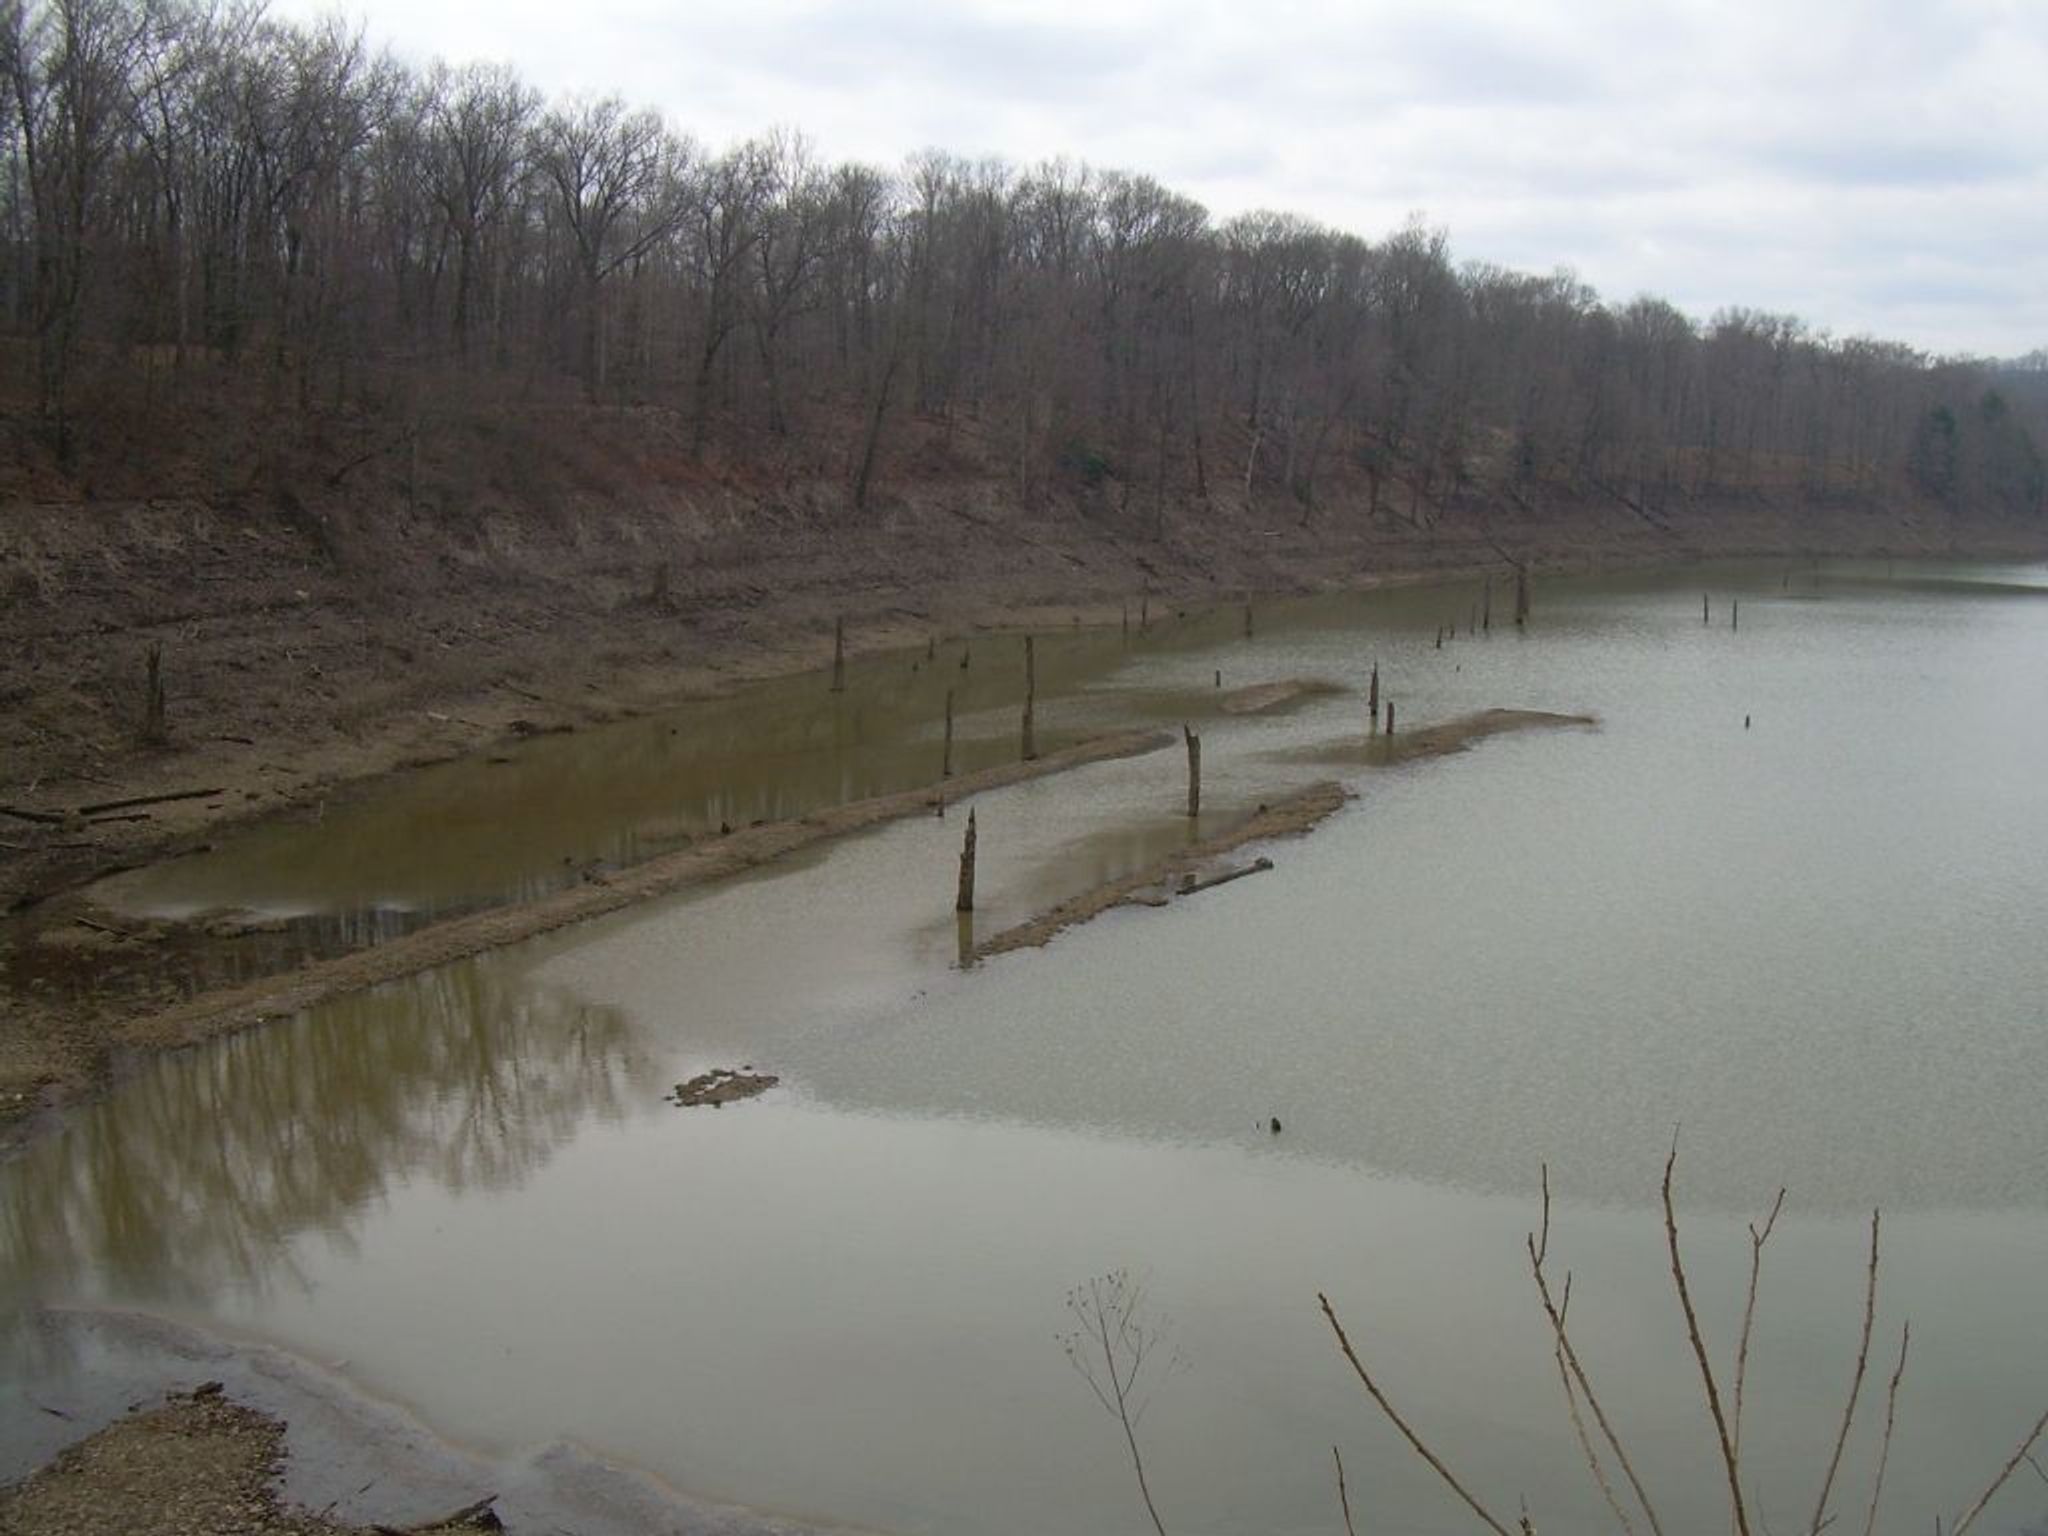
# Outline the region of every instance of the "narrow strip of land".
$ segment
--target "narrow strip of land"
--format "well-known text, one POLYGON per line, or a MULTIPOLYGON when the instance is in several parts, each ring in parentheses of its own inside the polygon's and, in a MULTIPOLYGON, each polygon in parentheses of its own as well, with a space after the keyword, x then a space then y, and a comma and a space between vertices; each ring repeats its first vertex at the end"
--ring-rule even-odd
POLYGON ((1202 879, 1198 872, 1230 852, 1254 842, 1307 834, 1341 807, 1350 796, 1340 783, 1320 782, 1264 806, 1228 830, 1200 840, 1138 871, 1112 879, 1074 896, 1022 924, 1003 931, 976 946, 976 957, 985 957, 1027 947, 1043 946, 1059 933, 1123 904, 1164 905, 1185 877, 1194 877, 1196 891, 1221 882, 1221 878, 1202 879))
POLYGON ((1277 754, 1285 760, 1323 764, 1386 767, 1461 753, 1478 741, 1501 734, 1525 730, 1574 727, 1594 728, 1601 724, 1597 715, 1520 709, 1493 708, 1429 725, 1402 728, 1393 733, 1364 734, 1277 754))
POLYGON ((859 801, 793 819, 752 827, 690 846, 527 904, 492 909, 449 920, 372 948, 311 965, 295 973, 210 992, 163 1012, 130 1021, 119 1033, 123 1045, 153 1048, 172 1047, 247 1027, 317 1005, 331 998, 606 914, 648 899, 739 874, 822 842, 934 809, 977 794, 1095 763, 1142 755, 1174 743, 1164 732, 1128 732, 1089 740, 1044 756, 956 777, 942 784, 859 801))
POLYGON ((1319 679, 1287 679, 1239 688, 1223 695, 1220 707, 1225 714, 1236 715, 1267 713, 1302 699, 1330 695, 1344 691, 1338 685, 1319 679))

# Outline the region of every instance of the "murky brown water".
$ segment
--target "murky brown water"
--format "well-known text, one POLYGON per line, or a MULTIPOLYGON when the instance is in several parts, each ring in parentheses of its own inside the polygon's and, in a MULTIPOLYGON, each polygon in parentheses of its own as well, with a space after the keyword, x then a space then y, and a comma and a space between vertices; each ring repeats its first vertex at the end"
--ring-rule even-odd
MULTIPOLYGON (((1572 1441, 1521 1256, 1539 1161, 1550 1162, 1583 1348, 1676 1529, 1725 1526, 1711 1447, 1651 1201, 1674 1124, 1689 1252, 1719 1358, 1730 1355, 1752 1218, 1792 1186, 1766 1274, 1746 1460, 1774 1527, 1806 1521, 1853 1358, 1866 1207, 1886 1207, 1882 1330, 1911 1314, 1915 1338, 1880 1530, 1921 1530, 1974 1495, 2048 1398, 2048 1044, 2040 915, 2048 909, 2048 571, 1839 568, 1544 584, 1531 633, 1432 644, 1443 593, 1264 610, 1249 644, 1233 612, 1126 656, 1116 635, 1066 641, 1116 652, 1067 674, 1042 645, 1040 671, 1069 677, 1041 730, 1197 714, 1225 684, 1310 675, 1358 686, 1375 655, 1404 718, 1419 723, 1496 705, 1597 712, 1601 730, 1500 738, 1459 757, 1355 778, 1361 799, 1269 873, 1158 911, 1117 911, 1041 950, 960 971, 950 899, 958 821, 903 822, 721 890, 655 904, 158 1064, 0 1174, 0 1234, 12 1296, 134 1306, 296 1349, 456 1436, 502 1450, 569 1436, 713 1500, 897 1531, 1096 1532, 1144 1525, 1116 1433, 1054 1344, 1069 1286, 1118 1264, 1140 1271, 1190 1366, 1165 1384, 1141 1431, 1169 1529, 1339 1531, 1328 1447, 1341 1443, 1362 1530, 1467 1528, 1349 1382, 1314 1305, 1327 1290, 1400 1397, 1505 1513, 1524 1495, 1547 1531, 1604 1519, 1572 1441), (749 1063, 782 1075, 784 1087, 723 1111, 670 1109, 659 1096, 695 1069, 749 1063), (1699 623, 1701 581, 1742 594, 1742 630, 1699 623)), ((984 933, 1186 838, 1178 754, 1157 754, 981 798, 984 933)), ((1204 719, 1213 818, 1323 771, 1313 749, 1359 727, 1360 699, 1345 693, 1270 718, 1204 719)), ((2048 1488, 2018 1482, 1980 1530, 2022 1531, 2048 1511, 2048 1488)), ((1846 1472, 1859 1527, 1874 1447, 1874 1385, 1846 1472)), ((300 904, 349 901, 342 854, 300 904)), ((252 876, 236 905, 288 904, 252 876)), ((1008 751, 999 700, 985 744, 1008 751)))

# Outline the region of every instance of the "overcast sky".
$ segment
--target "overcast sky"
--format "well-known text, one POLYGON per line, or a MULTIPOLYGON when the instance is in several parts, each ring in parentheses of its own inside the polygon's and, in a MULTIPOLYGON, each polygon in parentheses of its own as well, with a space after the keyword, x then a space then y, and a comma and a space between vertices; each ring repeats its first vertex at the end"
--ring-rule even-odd
MULTIPOLYGON (((824 155, 892 165, 928 146, 1028 163, 1057 154, 1151 174, 1222 216, 1260 206, 1294 211, 1375 238, 1416 212, 1449 229, 1457 255, 1541 271, 1569 265, 1611 300, 1654 291, 1702 318, 1724 304, 1790 311, 1835 334, 1875 334, 1934 350, 2009 356, 2048 344, 2048 0, 1244 0, 1222 5, 1190 0, 880 0, 346 0, 341 9, 406 58, 503 59, 548 93, 620 91, 714 148, 778 124, 803 129, 824 155)), ((327 0, 277 0, 278 14, 307 16, 335 9, 327 0)))

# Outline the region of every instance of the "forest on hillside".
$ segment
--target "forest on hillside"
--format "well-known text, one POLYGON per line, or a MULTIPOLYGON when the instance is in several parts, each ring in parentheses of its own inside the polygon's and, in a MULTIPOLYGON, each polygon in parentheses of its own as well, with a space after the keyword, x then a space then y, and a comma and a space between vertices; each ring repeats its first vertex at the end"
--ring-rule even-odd
POLYGON ((402 63, 341 20, 292 25, 243 0, 5 0, 1 6, 0 403, 17 457, 62 479, 179 436, 196 402, 233 399, 274 419, 403 418, 430 399, 672 411, 691 456, 740 463, 769 454, 843 481, 853 509, 867 504, 896 421, 974 422, 989 464, 1027 502, 1061 485, 1112 482, 1155 499, 1229 491, 1288 497, 1308 515, 1336 474, 1374 511, 1417 519, 1456 492, 1599 487, 1646 502, 1771 486, 1821 497, 1903 494, 2026 515, 2048 511, 2048 353, 2006 363, 1929 356, 1898 342, 1832 336, 1790 316, 1729 307, 1702 323, 1653 296, 1610 303, 1566 270, 1540 276, 1455 260, 1444 233, 1418 222, 1374 240, 1278 212, 1219 219, 1147 176, 1056 161, 1027 168, 930 151, 893 171, 827 160, 791 131, 712 150, 616 97, 549 100, 502 66, 402 63))

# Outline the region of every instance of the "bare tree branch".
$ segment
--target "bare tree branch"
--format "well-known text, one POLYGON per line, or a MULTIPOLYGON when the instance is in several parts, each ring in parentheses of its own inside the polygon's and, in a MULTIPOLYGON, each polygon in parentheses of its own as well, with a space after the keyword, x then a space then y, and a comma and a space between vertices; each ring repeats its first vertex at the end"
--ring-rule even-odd
POLYGON ((1808 1529, 1815 1536, 1822 1530, 1826 1515, 1826 1507, 1852 1425, 1866 1367, 1873 1328, 1879 1257, 1880 1212, 1873 1210, 1870 1226, 1870 1244, 1864 1313, 1857 1357, 1851 1385, 1838 1435, 1808 1529))
POLYGON ((1964 1536, 1989 1502, 2005 1484, 2048 1427, 2048 1411, 2044 1411, 1999 1473, 1982 1495, 1954 1522, 1950 1536, 1964 1536))
POLYGON ((1751 1247, 1751 1261, 1743 1319, 1740 1332, 1734 1381, 1731 1439, 1738 1458, 1740 1453, 1747 1366, 1759 1284, 1762 1254, 1784 1205, 1788 1190, 1781 1186, 1760 1231, 1753 1223, 1749 1228, 1751 1247))
POLYGON ((1738 1536, 1749 1536, 1749 1515, 1741 1488, 1738 1459, 1722 1407, 1719 1390, 1693 1304, 1680 1251, 1672 1188, 1678 1141, 1675 1133, 1662 1180, 1662 1200, 1672 1273, 1719 1441, 1730 1493, 1733 1517, 1738 1536))
POLYGON ((1409 1425, 1378 1385, 1355 1351, 1326 1294, 1317 1293, 1321 1307, 1335 1334, 1342 1352, 1368 1393, 1385 1416, 1447 1485, 1498 1536, 1511 1536, 1508 1528, 1488 1511, 1409 1425))
POLYGON ((1337 1483, 1345 1529, 1347 1536, 1356 1536, 1340 1449, 1333 1445, 1332 1449, 1336 1467, 1337 1483))
POLYGON ((1882 1492, 1894 1427, 1898 1390, 1904 1372, 1910 1339, 1910 1321, 1902 1325, 1901 1340, 1897 1364, 1891 1378, 1887 1393, 1886 1417, 1863 1536, 1872 1536, 1882 1492))

